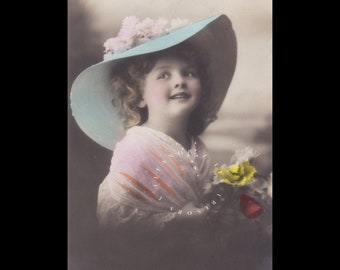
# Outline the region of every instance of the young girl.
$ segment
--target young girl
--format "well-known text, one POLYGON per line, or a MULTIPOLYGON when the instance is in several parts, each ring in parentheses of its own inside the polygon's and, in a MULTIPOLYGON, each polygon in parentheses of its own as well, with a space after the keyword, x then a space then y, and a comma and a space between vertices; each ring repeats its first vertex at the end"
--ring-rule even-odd
MULTIPOLYGON (((169 23, 165 19, 139 21, 136 17, 129 17, 125 19, 117 36, 106 41, 104 61, 83 71, 74 82, 71 92, 71 105, 73 115, 82 130, 97 143, 113 151, 109 173, 99 187, 97 213, 99 222, 106 229, 103 237, 109 248, 105 246, 101 254, 107 254, 109 269, 249 269, 249 265, 253 266, 265 256, 271 252, 266 249, 264 253, 262 246, 269 247, 268 242, 253 240, 258 233, 256 225, 241 230, 240 222, 233 223, 232 229, 226 225, 230 216, 229 199, 219 189, 217 193, 213 186, 214 169, 210 161, 207 149, 199 137, 209 124, 214 121, 232 80, 236 64, 236 39, 230 20, 224 15, 209 18, 179 27, 181 21, 176 20, 169 23), (218 211, 219 198, 224 196, 226 206, 218 211), (204 222, 208 219, 213 222, 204 222)), ((243 197, 253 208, 258 206, 247 197, 243 197)), ((239 210, 234 200, 233 205, 239 210)))
POLYGON ((212 121, 216 119, 216 114, 222 103, 234 73, 236 62, 236 39, 230 21, 224 14, 180 27, 181 21, 175 20, 168 24, 164 19, 139 21, 136 17, 126 17, 117 37, 108 40, 104 45, 106 49, 103 62, 91 67, 78 76, 72 87, 71 96, 72 112, 79 125, 89 136, 102 145, 114 150, 109 173, 100 186, 98 197, 98 218, 101 225, 111 228, 132 226, 138 228, 147 228, 158 231, 169 221, 175 219, 193 219, 203 217, 210 211, 212 206, 203 196, 210 190, 213 172, 206 147, 198 137, 212 121), (122 125, 127 131, 122 139, 122 125))
POLYGON ((113 80, 113 88, 116 89, 117 99, 114 100, 125 115, 125 126, 129 128, 125 137, 116 145, 109 174, 99 188, 98 207, 98 216, 101 224, 112 226, 128 222, 138 223, 145 222, 149 225, 156 225, 162 227, 164 223, 177 216, 190 218, 202 215, 209 209, 203 205, 203 196, 206 185, 212 178, 212 171, 207 152, 203 143, 197 136, 202 132, 208 113, 203 105, 210 102, 204 82, 205 77, 200 65, 194 57, 192 51, 182 46, 177 46, 168 50, 134 59, 127 65, 127 74, 117 75, 113 80))

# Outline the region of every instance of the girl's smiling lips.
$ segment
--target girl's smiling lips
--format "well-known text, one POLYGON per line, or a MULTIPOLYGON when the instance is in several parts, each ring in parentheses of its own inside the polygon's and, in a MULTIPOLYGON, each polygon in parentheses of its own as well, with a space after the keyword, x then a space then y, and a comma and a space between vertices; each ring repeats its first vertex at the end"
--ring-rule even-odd
POLYGON ((187 93, 183 92, 180 92, 175 94, 171 96, 170 95, 170 99, 178 99, 185 98, 189 98, 192 96, 187 93))

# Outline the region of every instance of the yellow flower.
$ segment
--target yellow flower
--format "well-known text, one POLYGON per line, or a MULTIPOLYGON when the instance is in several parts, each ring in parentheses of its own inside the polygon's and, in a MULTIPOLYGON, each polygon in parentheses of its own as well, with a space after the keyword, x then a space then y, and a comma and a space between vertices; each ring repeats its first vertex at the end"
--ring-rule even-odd
POLYGON ((255 167, 248 161, 244 161, 244 162, 230 166, 225 168, 221 167, 217 167, 216 166, 215 171, 218 175, 219 181, 221 183, 225 183, 238 186, 242 186, 246 184, 251 180, 253 179, 255 173, 257 172, 255 167))

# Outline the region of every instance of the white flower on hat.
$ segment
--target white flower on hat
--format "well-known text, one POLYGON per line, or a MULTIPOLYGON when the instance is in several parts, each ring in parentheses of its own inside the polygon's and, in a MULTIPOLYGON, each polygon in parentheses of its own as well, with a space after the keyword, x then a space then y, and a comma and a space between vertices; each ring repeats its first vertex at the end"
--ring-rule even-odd
POLYGON ((135 16, 128 16, 123 20, 121 28, 118 34, 118 36, 122 38, 123 39, 128 39, 136 35, 137 31, 137 26, 139 23, 139 19, 135 16))
POLYGON ((171 19, 170 26, 167 30, 169 31, 169 32, 173 30, 184 26, 190 23, 189 20, 185 19, 177 18, 172 20, 171 19))
POLYGON ((135 16, 128 16, 123 20, 121 28, 118 33, 116 37, 109 38, 103 45, 105 49, 104 54, 114 54, 121 53, 134 47, 150 40, 154 38, 170 32, 181 27, 189 24, 189 20, 177 18, 170 21, 164 18, 152 19, 148 17, 143 20, 141 20, 135 16))

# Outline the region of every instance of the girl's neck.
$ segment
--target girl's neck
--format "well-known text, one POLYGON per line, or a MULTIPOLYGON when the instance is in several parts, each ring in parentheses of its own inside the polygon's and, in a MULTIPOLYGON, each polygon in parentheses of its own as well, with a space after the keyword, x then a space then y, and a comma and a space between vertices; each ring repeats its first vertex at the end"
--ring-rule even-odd
POLYGON ((174 139, 183 146, 187 150, 191 148, 191 140, 190 136, 188 136, 187 130, 188 120, 186 119, 177 119, 173 121, 165 121, 149 119, 142 125, 159 131, 165 134, 166 134, 174 139))

